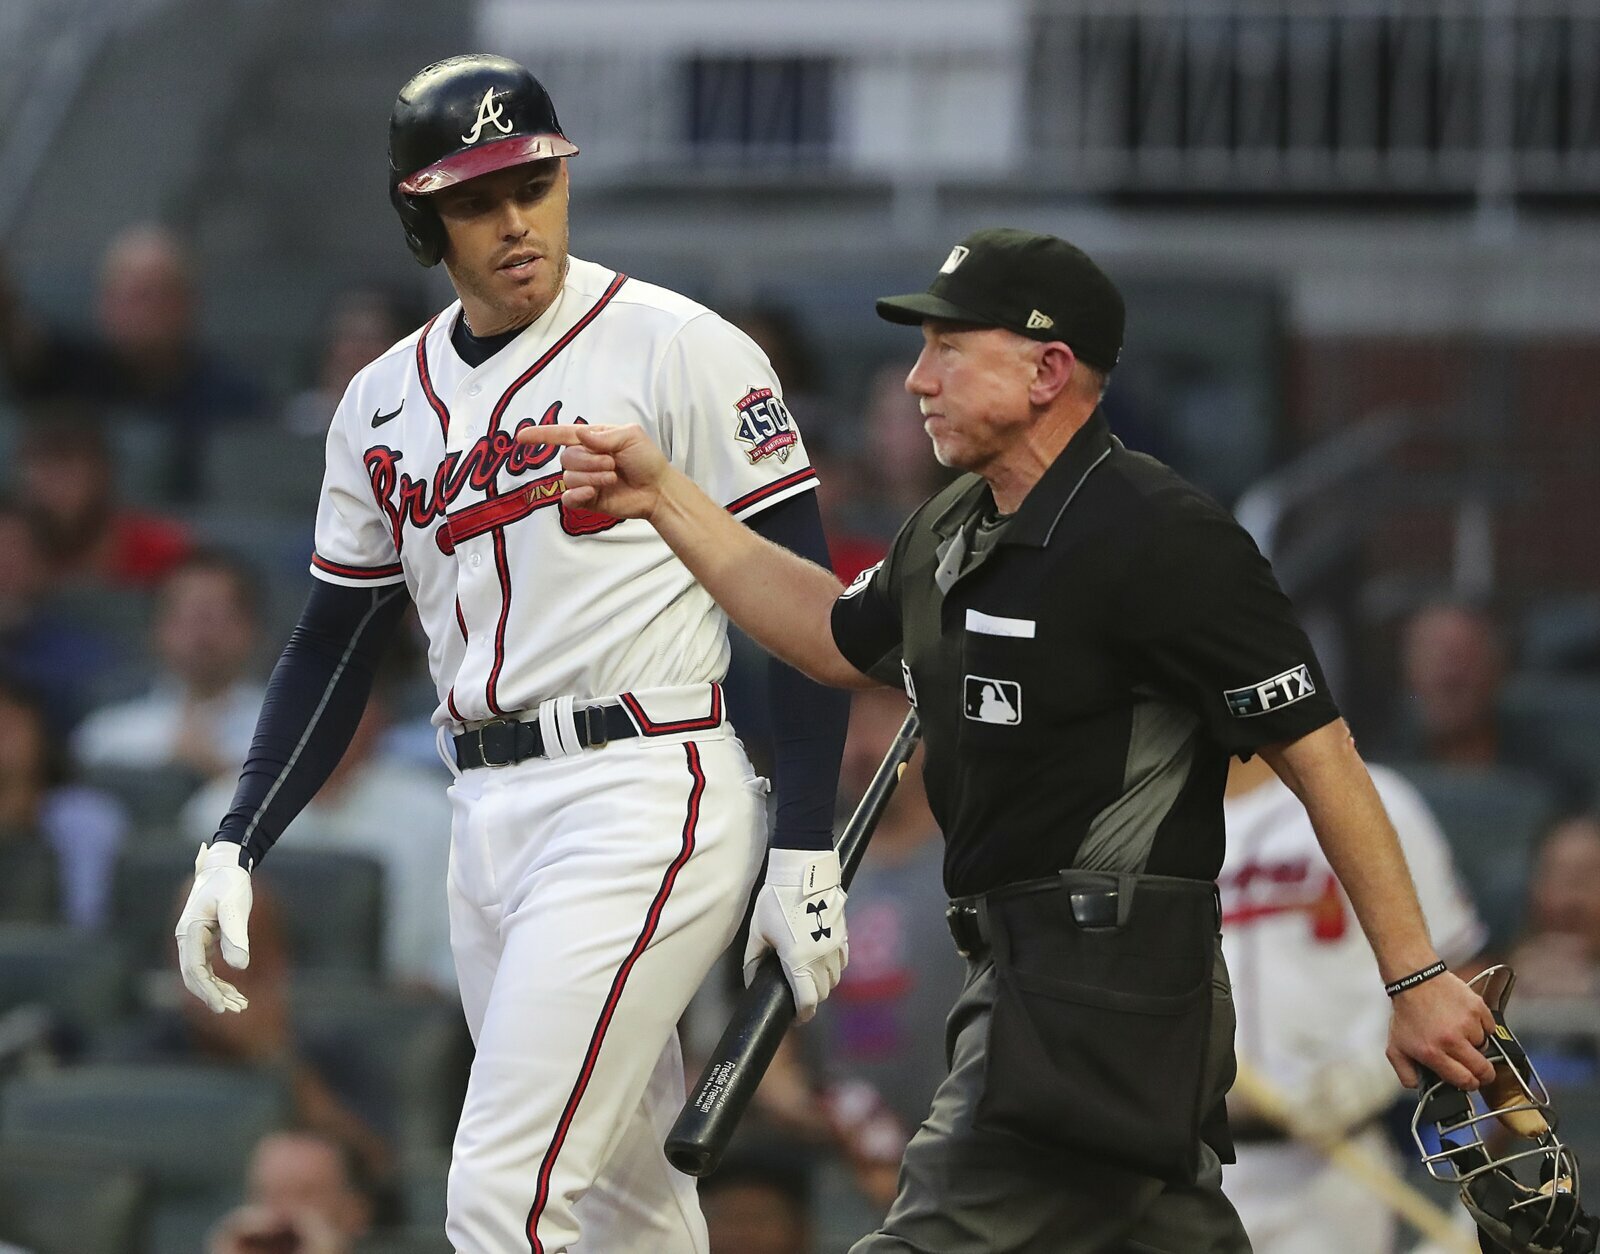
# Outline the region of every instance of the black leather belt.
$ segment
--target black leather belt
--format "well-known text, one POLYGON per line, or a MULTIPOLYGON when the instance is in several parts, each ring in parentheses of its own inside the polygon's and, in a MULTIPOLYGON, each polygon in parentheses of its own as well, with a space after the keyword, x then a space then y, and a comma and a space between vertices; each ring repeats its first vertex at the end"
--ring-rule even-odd
MULTIPOLYGON (((985 955, 990 946, 986 898, 1055 890, 1062 886, 1059 874, 998 887, 989 893, 951 899, 946 912, 946 921, 958 952, 963 958, 985 955)), ((1095 930, 1117 927, 1119 917, 1119 896, 1117 888, 1105 887, 1071 891, 1068 896, 1073 919, 1080 928, 1095 930)), ((1216 885, 1211 885, 1218 927, 1221 922, 1221 906, 1216 885)))
MULTIPOLYGON (((499 719, 455 736, 453 740, 457 765, 462 770, 509 765, 545 755, 545 745, 540 724, 536 717, 529 722, 511 718, 499 719)), ((619 741, 640 735, 639 729, 620 704, 603 706, 595 705, 574 709, 573 718, 580 745, 585 748, 599 748, 612 741, 619 741)))

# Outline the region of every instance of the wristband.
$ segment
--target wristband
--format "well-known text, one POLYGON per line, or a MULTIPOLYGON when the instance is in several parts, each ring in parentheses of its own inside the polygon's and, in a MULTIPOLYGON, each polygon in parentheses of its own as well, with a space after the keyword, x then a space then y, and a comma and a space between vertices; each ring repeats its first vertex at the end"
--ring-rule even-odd
POLYGON ((1385 992, 1392 998, 1447 971, 1447 965, 1442 959, 1431 965, 1385 985, 1385 992))

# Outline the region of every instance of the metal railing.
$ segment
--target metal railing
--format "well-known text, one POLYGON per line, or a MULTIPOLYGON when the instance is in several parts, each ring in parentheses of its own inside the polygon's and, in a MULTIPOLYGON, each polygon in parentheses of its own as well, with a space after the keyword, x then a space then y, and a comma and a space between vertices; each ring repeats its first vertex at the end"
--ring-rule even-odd
POLYGON ((1031 143, 1047 169, 1089 188, 1209 191, 1466 193, 1482 197, 1600 191, 1600 7, 1588 0, 1431 0, 1401 4, 1354 0, 1037 0, 1031 72, 1031 143))

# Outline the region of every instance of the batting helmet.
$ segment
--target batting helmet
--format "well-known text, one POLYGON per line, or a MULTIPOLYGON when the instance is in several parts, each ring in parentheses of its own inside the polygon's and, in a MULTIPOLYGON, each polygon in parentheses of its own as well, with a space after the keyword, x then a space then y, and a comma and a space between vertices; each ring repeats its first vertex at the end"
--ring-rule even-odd
POLYGON ((530 70, 507 58, 486 54, 471 54, 435 62, 416 73, 400 91, 391 113, 389 135, 390 197, 405 230, 408 245, 420 264, 431 267, 441 259, 446 243, 443 225, 427 196, 457 183, 519 164, 576 154, 579 150, 564 136, 548 93, 530 70))
POLYGON ((1461 1200, 1479 1227, 1482 1248, 1514 1254, 1593 1254, 1600 1232, 1600 1223, 1581 1208, 1577 1157, 1558 1135, 1550 1097, 1519 1040, 1505 1022, 1505 1008, 1515 977, 1508 966, 1490 967, 1472 980, 1494 1014, 1495 1028, 1481 1048, 1495 1068, 1495 1079, 1473 1094, 1445 1084, 1425 1067, 1412 1132, 1430 1175, 1459 1186, 1461 1200))

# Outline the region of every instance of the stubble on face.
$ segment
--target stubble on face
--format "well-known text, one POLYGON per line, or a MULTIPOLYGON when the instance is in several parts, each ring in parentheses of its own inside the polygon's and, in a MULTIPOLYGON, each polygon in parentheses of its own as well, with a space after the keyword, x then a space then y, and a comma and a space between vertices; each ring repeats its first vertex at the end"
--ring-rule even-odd
POLYGON ((466 313, 468 325, 477 336, 498 334, 531 324, 553 303, 564 281, 569 263, 569 186, 564 159, 559 159, 552 176, 535 163, 482 176, 439 195, 438 205, 449 243, 443 261, 466 313), (532 258, 521 266, 509 265, 526 255, 532 258))

